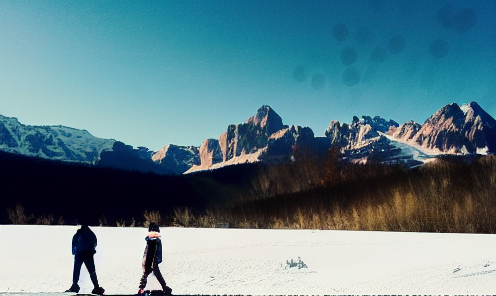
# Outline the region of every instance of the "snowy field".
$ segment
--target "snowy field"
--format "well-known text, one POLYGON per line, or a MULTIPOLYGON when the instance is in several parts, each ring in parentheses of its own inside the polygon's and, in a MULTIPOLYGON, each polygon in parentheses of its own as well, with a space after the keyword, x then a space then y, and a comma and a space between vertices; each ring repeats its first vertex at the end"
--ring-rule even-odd
MULTIPOLYGON (((288 295, 303 294, 307 295, 328 294, 496 294, 496 235, 448 234, 292 230, 189 229, 182 228, 161 228, 164 251, 164 261, 160 266, 165 279, 175 294, 201 294, 288 295), (298 261, 298 256, 307 268, 289 267, 286 261, 298 261)), ((0 225, 0 295, 18 295, 42 292, 44 296, 54 295, 71 287, 73 259, 71 252, 71 240, 78 227, 74 226, 24 226, 0 225)), ((146 228, 121 228, 91 227, 99 239, 95 259, 98 279, 108 294, 131 294, 137 292, 141 273, 141 261, 147 232, 146 228)), ((87 271, 83 265, 80 282, 81 292, 89 292, 93 288, 87 271)), ((161 288, 152 274, 147 289, 161 288)))

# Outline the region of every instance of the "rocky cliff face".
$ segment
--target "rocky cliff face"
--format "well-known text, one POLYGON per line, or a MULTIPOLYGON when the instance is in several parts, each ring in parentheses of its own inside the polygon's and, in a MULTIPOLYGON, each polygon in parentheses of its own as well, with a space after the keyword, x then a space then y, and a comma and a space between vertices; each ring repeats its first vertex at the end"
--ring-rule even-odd
POLYGON ((229 125, 225 134, 222 134, 218 143, 223 144, 220 148, 223 153, 223 161, 227 161, 243 154, 249 154, 267 146, 269 137, 274 133, 286 127, 283 125, 281 117, 270 107, 265 105, 258 109, 257 114, 249 118, 245 123, 239 124, 233 124, 229 125))
POLYGON ((409 133, 398 131, 393 134, 394 137, 410 143, 419 145, 424 148, 433 150, 440 153, 494 153, 496 150, 496 121, 488 114, 476 103, 472 103, 460 106, 454 103, 445 106, 439 110, 426 120, 424 124, 418 129, 418 125, 412 126, 409 133))
POLYGON ((200 170, 217 168, 226 165, 250 162, 265 161, 263 162, 286 161, 290 159, 294 145, 298 144, 309 146, 315 145, 316 141, 313 132, 310 128, 306 127, 293 126, 289 127, 283 124, 281 117, 270 106, 262 106, 257 112, 257 114, 249 118, 245 123, 229 125, 226 131, 220 135, 218 140, 212 139, 208 139, 203 142, 199 150, 200 156, 200 164, 191 168, 188 172, 200 170))
POLYGON ((430 156, 420 152, 415 149, 403 144, 391 140, 392 134, 401 135, 408 139, 420 129, 420 125, 413 122, 408 122, 400 126, 393 120, 386 121, 386 120, 377 116, 375 117, 363 116, 361 120, 355 116, 351 124, 341 123, 332 120, 325 133, 333 145, 339 145, 343 159, 349 161, 359 163, 364 163, 371 161, 388 164, 399 164, 410 167, 420 164, 427 160, 430 156))
POLYGON ((0 115, 0 150, 13 153, 65 161, 75 161, 89 163, 96 163, 99 159, 101 151, 111 149, 115 140, 109 139, 103 139, 92 136, 88 131, 61 126, 31 126, 22 124, 15 118, 11 118, 0 115))
POLYGON ((292 126, 282 129, 274 133, 269 137, 267 145, 267 156, 283 156, 290 157, 293 152, 293 147, 296 145, 315 147, 315 139, 313 131, 309 127, 305 127, 297 126, 292 125, 292 126))
POLYGON ((200 158, 199 151, 198 147, 190 146, 179 146, 170 144, 165 146, 157 152, 153 154, 152 159, 155 163, 160 165, 169 171, 173 174, 181 174, 187 170, 194 165, 200 164, 200 158))
POLYGON ((269 106, 265 105, 258 109, 257 114, 249 118, 246 123, 254 126, 264 134, 267 135, 271 135, 276 132, 286 127, 283 125, 282 118, 269 106))
POLYGON ((224 161, 224 153, 221 148, 221 146, 225 147, 225 140, 223 145, 220 144, 220 140, 212 139, 205 139, 202 143, 199 149, 199 153, 200 163, 196 165, 202 165, 205 167, 210 167, 213 165, 224 161))
POLYGON ((496 153, 496 120, 493 118, 486 112, 475 102, 472 102, 466 105, 463 105, 459 108, 464 112, 465 120, 463 128, 463 132, 465 136, 475 148, 477 153, 496 153))
POLYGON ((325 136, 329 138, 330 142, 346 150, 357 149, 368 146, 372 143, 378 140, 382 133, 387 133, 392 128, 398 127, 398 124, 392 120, 387 121, 384 119, 377 116, 373 118, 369 116, 362 116, 362 120, 355 116, 351 124, 341 123, 338 121, 332 121, 325 132, 325 136))
POLYGON ((421 128, 422 127, 420 124, 416 123, 413 121, 408 121, 397 128, 393 130, 392 136, 399 139, 410 140, 416 135, 421 128))

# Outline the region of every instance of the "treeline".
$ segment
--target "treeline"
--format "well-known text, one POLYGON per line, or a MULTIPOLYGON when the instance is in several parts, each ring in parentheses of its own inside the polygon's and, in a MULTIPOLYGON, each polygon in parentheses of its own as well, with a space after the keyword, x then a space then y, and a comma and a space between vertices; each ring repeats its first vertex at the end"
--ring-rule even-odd
POLYGON ((0 210, 0 223, 5 224, 14 222, 10 218, 15 213, 22 214, 17 205, 22 207, 22 212, 26 218, 23 222, 33 224, 37 222, 72 224, 77 223, 78 217, 83 217, 97 225, 101 219, 106 220, 111 224, 120 221, 142 220, 144 211, 160 211, 165 213, 172 212, 173 208, 185 206, 193 209, 204 210, 207 205, 207 200, 191 184, 191 179, 183 176, 169 176, 95 167, 93 166, 27 157, 10 153, 0 152, 0 210))
MULTIPOLYGON (((315 157, 311 154, 298 156, 297 161, 275 165, 250 164, 233 166, 186 176, 162 176, 142 174, 143 179, 134 181, 135 173, 131 173, 125 182, 135 182, 140 186, 117 190, 121 195, 111 199, 123 208, 102 208, 93 219, 97 225, 123 226, 139 226, 153 221, 165 226, 300 229, 323 229, 478 233, 496 233, 496 157, 492 155, 482 156, 445 156, 415 169, 407 169, 398 165, 383 165, 371 162, 366 165, 341 162, 338 150, 333 149, 323 158, 315 157), (133 189, 141 196, 139 203, 134 202, 129 194, 133 189), (150 203, 145 203, 146 196, 153 196, 150 203)), ((108 170, 111 179, 122 178, 124 172, 108 170)), ((62 221, 54 214, 51 225, 62 221)), ((68 208, 63 208, 60 213, 69 213, 68 208)), ((113 189, 107 188, 101 190, 109 192, 113 189)), ((118 188, 118 182, 110 182, 118 188)), ((11 214, 16 206, 11 205, 11 214)), ((109 197, 108 193, 99 197, 109 197)))

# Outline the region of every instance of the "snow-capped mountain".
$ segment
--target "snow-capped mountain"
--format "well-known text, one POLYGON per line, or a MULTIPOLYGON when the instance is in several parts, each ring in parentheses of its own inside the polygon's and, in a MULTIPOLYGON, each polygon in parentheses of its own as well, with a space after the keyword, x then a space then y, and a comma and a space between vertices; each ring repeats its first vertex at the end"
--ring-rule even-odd
POLYGON ((342 124, 336 121, 331 122, 325 133, 332 143, 340 145, 344 157, 356 162, 365 162, 369 160, 385 163, 400 163, 410 167, 429 161, 435 156, 441 154, 458 154, 477 153, 481 154, 494 153, 496 149, 496 121, 475 102, 460 106, 455 103, 444 106, 425 121, 423 125, 410 121, 399 125, 392 120, 387 121, 379 117, 373 117, 363 116, 361 120, 354 116, 352 124, 342 124))
POLYGON ((465 105, 459 106, 455 103, 450 104, 443 107, 426 120, 422 126, 411 122, 403 124, 393 135, 395 138, 433 150, 439 153, 494 153, 496 150, 496 120, 486 113, 475 101, 465 105))
POLYGON ((7 117, 0 115, 0 150, 8 152, 26 155, 66 161, 74 161, 88 163, 94 163, 98 161, 101 152, 107 149, 111 149, 115 140, 111 139, 103 139, 92 136, 88 131, 62 126, 33 126, 21 124, 16 118, 7 117))
POLYGON ((377 116, 373 118, 369 116, 362 116, 362 120, 355 116, 351 124, 341 123, 338 121, 332 120, 325 133, 326 137, 330 139, 331 142, 345 149, 356 149, 368 145, 377 140, 380 135, 388 132, 391 128, 398 127, 398 123, 392 120, 387 121, 384 119, 377 116))
POLYGON ((408 167, 414 166, 423 162, 417 157, 414 158, 413 155, 424 154, 404 143, 400 143, 388 135, 398 129, 399 124, 392 120, 388 121, 378 116, 372 117, 368 116, 364 116, 360 119, 354 115, 353 121, 349 124, 333 120, 330 124, 325 132, 327 139, 335 146, 339 146, 342 154, 343 159, 353 162, 364 163, 370 160, 383 163, 397 163, 402 164, 408 167))

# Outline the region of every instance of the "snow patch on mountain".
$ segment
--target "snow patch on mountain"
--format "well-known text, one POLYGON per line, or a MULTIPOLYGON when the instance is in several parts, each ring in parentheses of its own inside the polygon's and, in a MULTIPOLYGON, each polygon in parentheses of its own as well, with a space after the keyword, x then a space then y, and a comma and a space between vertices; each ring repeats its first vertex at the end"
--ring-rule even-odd
POLYGON ((424 163, 434 160, 436 156, 441 154, 431 149, 425 148, 419 145, 413 145, 405 141, 403 141, 392 136, 384 134, 385 137, 390 141, 390 145, 395 148, 400 150, 401 152, 396 155, 396 157, 403 158, 410 157, 414 160, 424 163))

